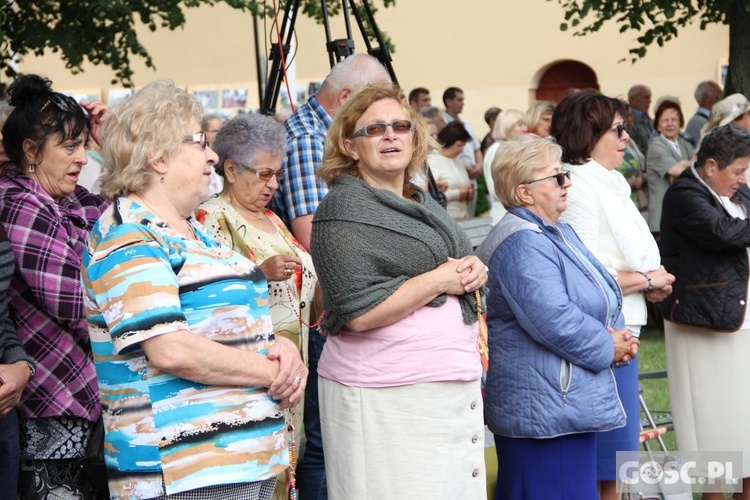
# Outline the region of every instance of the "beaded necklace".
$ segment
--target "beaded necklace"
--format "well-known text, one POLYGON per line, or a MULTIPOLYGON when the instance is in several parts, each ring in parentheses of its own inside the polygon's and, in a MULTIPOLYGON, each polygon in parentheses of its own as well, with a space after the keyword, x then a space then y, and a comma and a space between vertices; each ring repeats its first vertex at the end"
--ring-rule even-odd
MULTIPOLYGON (((324 315, 325 311, 321 313, 315 323, 311 324, 304 321, 298 311, 294 307, 292 309, 296 317, 299 319, 300 323, 309 328, 314 328, 318 326, 324 315)), ((285 282, 286 289, 289 300, 291 303, 294 300, 288 282, 285 282)), ((299 307, 300 310, 304 308, 307 304, 303 301, 301 301, 299 307)))
POLYGON ((482 314, 482 307, 481 298, 479 290, 475 290, 475 295, 477 307, 478 330, 477 349, 480 355, 482 365, 485 372, 488 370, 489 356, 489 352, 486 323, 482 314))

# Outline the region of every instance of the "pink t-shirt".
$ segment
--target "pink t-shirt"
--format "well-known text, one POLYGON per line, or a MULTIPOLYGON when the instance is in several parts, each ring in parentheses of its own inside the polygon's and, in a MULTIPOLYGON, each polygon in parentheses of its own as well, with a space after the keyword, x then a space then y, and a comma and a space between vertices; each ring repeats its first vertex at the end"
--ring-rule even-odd
POLYGON ((423 307, 399 321, 390 325, 358 333, 343 329, 336 335, 328 336, 318 367, 318 375, 348 386, 361 387, 389 387, 441 381, 471 381, 479 379, 482 373, 480 358, 476 346, 479 323, 465 325, 457 297, 449 295, 447 302, 439 307, 423 307))

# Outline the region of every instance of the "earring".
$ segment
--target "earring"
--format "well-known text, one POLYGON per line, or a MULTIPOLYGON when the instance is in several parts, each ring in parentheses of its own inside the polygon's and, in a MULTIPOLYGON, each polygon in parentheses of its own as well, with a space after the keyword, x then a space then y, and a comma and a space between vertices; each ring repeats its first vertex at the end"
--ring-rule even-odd
POLYGON ((29 173, 34 173, 35 171, 36 164, 34 163, 30 163, 29 166, 29 173))
POLYGON ((163 184, 164 184, 165 178, 165 177, 163 174, 160 178, 160 182, 163 184))

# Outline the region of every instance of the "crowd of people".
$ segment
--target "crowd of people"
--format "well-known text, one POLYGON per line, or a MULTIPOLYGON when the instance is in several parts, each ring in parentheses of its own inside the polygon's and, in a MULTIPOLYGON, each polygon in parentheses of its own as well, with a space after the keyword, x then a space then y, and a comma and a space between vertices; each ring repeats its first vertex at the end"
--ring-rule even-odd
MULTIPOLYGON (((458 86, 445 89, 440 109, 423 86, 405 94, 373 56, 356 53, 335 65, 317 92, 283 121, 251 113, 222 122, 169 80, 153 81, 110 109, 100 102, 78 104, 38 74, 19 77, 8 88, 8 106, 1 106, 0 220, 0 484, 21 499, 302 499, 486 498, 485 424, 493 434, 498 465, 495 499, 616 499, 616 452, 639 449, 638 356, 640 331, 659 304, 664 317, 670 392, 679 449, 750 451, 742 357, 749 333, 750 192, 745 181, 750 159, 750 102, 740 93, 723 98, 714 81, 696 87, 697 113, 687 122, 678 98, 659 98, 652 121, 650 88, 635 84, 623 100, 588 89, 572 91, 558 102, 536 101, 527 110, 488 108, 485 118, 489 131, 481 141, 462 114, 466 96, 458 86), (487 215, 494 229, 475 251, 457 221, 487 215), (91 190, 79 184, 93 150, 103 172, 91 190)), ((750 459, 741 472, 746 498, 750 498, 750 459)))

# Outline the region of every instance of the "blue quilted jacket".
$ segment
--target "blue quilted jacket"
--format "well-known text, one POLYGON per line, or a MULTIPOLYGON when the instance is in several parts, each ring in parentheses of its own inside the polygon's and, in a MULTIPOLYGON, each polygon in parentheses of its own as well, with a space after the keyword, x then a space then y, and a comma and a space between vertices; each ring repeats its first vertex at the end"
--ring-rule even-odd
POLYGON ((618 395, 612 370, 614 343, 605 325, 620 329, 624 327, 621 292, 616 282, 583 244, 569 225, 562 223, 551 225, 524 208, 513 208, 495 227, 478 251, 479 256, 490 266, 489 289, 487 305, 490 357, 485 406, 489 428, 497 434, 509 437, 550 438, 573 433, 609 430, 625 425, 626 416, 618 395), (616 303, 611 304, 605 293, 587 265, 596 267, 605 278, 617 297, 616 303), (612 326, 608 318, 617 318, 612 326))

